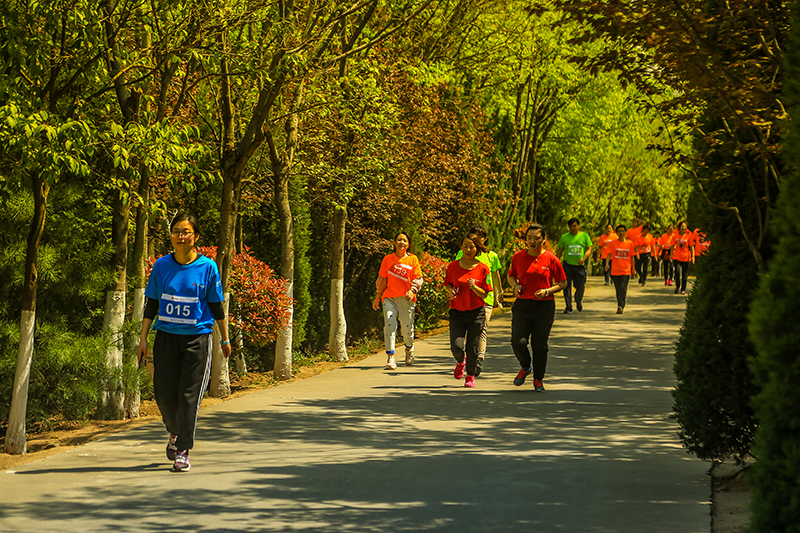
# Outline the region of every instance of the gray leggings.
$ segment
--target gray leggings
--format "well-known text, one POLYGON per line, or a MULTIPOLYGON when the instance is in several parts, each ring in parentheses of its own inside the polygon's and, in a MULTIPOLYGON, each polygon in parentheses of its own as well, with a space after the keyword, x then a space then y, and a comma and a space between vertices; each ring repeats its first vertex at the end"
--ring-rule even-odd
POLYGON ((395 354, 396 335, 398 319, 401 327, 404 342, 407 347, 413 347, 415 302, 407 300, 405 296, 386 298, 383 301, 383 308, 385 324, 384 332, 385 338, 385 349, 387 354, 395 354))

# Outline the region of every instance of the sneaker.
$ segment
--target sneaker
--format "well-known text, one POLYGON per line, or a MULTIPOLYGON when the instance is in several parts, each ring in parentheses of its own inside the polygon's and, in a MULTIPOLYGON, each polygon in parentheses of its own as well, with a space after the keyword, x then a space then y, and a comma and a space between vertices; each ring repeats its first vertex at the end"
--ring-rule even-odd
POLYGON ((464 387, 469 388, 475 388, 475 376, 467 375, 465 381, 464 387))
POLYGON ((681 292, 682 295, 685 295, 686 293, 685 289, 684 291, 683 289, 681 292))
POLYGON ((406 346, 405 349, 405 364, 408 366, 412 366, 414 362, 414 350, 413 346, 411 347, 406 346))
POLYGON ((623 314, 623 309, 622 307, 618 307, 616 313, 617 314, 623 314))
POLYGON ((395 359, 393 355, 388 355, 387 362, 385 369, 390 370, 395 370, 397 366, 396 363, 395 359))
POLYGON ((463 377, 464 373, 465 366, 465 362, 461 361, 463 362, 457 364, 455 367, 453 374, 455 379, 459 379, 459 380, 463 377))
POLYGON ((176 452, 176 455, 173 466, 173 471, 177 472, 188 471, 191 469, 191 465, 188 450, 176 452))
POLYGON ((518 374, 514 379, 514 385, 519 386, 523 385, 528 375, 532 372, 532 368, 526 369, 521 369, 518 374))
POLYGON ((644 283, 643 281, 641 285, 644 287, 647 285, 646 280, 644 283))
POLYGON ((534 388, 535 392, 544 392, 545 390, 542 380, 534 380, 534 388))
POLYGON ((582 312, 583 309, 582 302, 578 302, 577 301, 576 306, 578 312, 582 312))
POLYGON ((677 286, 674 291, 674 294, 678 294, 679 293, 679 289, 677 286))
POLYGON ((169 461, 175 461, 176 455, 178 450, 176 444, 177 439, 177 435, 170 434, 169 440, 166 449, 166 455, 169 461))
POLYGON ((484 359, 485 355, 480 355, 477 360, 477 364, 476 368, 475 377, 479 376, 482 370, 482 366, 484 359))
POLYGON ((563 313, 566 314, 573 314, 573 310, 571 309, 564 309, 563 313))

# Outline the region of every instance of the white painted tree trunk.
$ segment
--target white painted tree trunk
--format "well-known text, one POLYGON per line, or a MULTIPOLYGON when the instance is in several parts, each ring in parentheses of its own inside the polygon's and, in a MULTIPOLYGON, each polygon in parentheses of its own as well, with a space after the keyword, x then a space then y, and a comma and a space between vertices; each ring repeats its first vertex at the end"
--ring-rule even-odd
POLYGON ((234 339, 232 339, 232 343, 234 343, 236 348, 234 361, 235 369, 238 374, 243 375, 247 373, 247 367, 244 355, 244 340, 241 331, 237 331, 234 339))
MULTIPOLYGON (((138 381, 127 387, 124 406, 126 416, 130 418, 136 418, 140 417, 141 393, 138 381)), ((141 288, 135 288, 133 292, 133 303, 132 318, 133 324, 141 324, 143 317, 145 298, 145 288, 141 288)), ((129 341, 129 351, 127 355, 128 362, 135 368, 138 366, 138 354, 139 335, 138 331, 132 331, 129 341)))
POLYGON ((123 419, 125 414, 124 401, 124 390, 122 380, 123 375, 124 339, 121 331, 124 323, 126 307, 126 296, 124 291, 107 291, 105 306, 103 330, 110 332, 111 342, 106 353, 106 360, 110 375, 101 399, 101 419, 112 420, 123 419))
MULTIPOLYGON (((213 397, 225 397, 231 394, 230 378, 229 373, 228 359, 224 357, 220 343, 221 335, 218 327, 215 322, 213 329, 213 336, 212 361, 210 385, 210 395, 213 397)), ((226 317, 228 314, 230 296, 230 292, 224 294, 224 299, 223 306, 226 317)))
MULTIPOLYGON (((274 377, 280 380, 289 380, 292 376, 292 353, 293 331, 293 304, 289 309, 289 318, 288 325, 284 328, 280 330, 279 335, 276 341, 276 347, 274 371, 274 377)), ((293 282, 287 282, 286 292, 289 297, 293 299, 293 282)))
POLYGON ((6 453, 18 455, 26 453, 26 418, 27 402, 33 353, 35 315, 35 311, 22 310, 20 328, 20 338, 17 362, 9 419, 4 448, 6 453))
POLYGON ((343 305, 344 279, 331 279, 330 304, 330 315, 331 325, 329 337, 329 348, 331 356, 338 361, 348 361, 349 357, 347 353, 346 342, 346 334, 347 328, 343 305))

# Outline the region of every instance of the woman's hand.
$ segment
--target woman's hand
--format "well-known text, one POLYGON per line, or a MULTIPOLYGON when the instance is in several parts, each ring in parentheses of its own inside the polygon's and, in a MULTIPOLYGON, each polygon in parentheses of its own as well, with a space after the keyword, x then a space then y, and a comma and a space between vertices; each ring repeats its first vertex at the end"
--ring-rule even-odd
POLYGON ((517 284, 517 285, 514 286, 514 296, 515 298, 519 298, 521 295, 524 288, 522 285, 517 284))
POLYGON ((225 358, 229 358, 232 352, 232 346, 229 342, 228 344, 224 345, 221 346, 222 352, 225 358))
POLYGON ((139 366, 141 366, 142 362, 146 356, 147 352, 148 344, 146 338, 145 340, 141 340, 137 350, 137 354, 138 358, 137 361, 139 366))
POLYGON ((537 291, 536 290, 535 296, 538 298, 542 299, 548 297, 552 294, 548 289, 541 289, 537 291))
POLYGON ((409 289, 405 295, 407 300, 409 301, 413 301, 415 297, 416 294, 413 289, 409 289))
POLYGON ((377 298, 373 300, 372 305, 373 310, 378 311, 380 307, 380 298, 377 298))

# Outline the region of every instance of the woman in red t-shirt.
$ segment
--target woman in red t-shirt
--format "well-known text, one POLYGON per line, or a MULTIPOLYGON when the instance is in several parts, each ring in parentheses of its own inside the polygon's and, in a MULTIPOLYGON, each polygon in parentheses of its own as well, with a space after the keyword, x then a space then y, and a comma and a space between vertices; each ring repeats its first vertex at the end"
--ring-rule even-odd
POLYGON ((519 251, 514 254, 507 278, 512 287, 515 300, 512 309, 512 331, 511 344, 521 368, 514 380, 514 386, 521 386, 529 374, 533 372, 534 391, 544 392, 543 380, 546 370, 549 335, 555 318, 555 293, 563 290, 567 285, 566 275, 560 260, 551 252, 545 249, 546 235, 544 227, 538 224, 531 224, 526 232, 526 250, 519 251))
POLYGON ((475 233, 469 233, 461 242, 462 258, 449 264, 446 272, 444 285, 449 297, 450 303, 449 319, 450 323, 450 339, 451 351, 457 363, 453 374, 456 379, 462 379, 466 367, 467 375, 464 386, 470 388, 475 387, 480 335, 485 325, 485 297, 492 289, 490 268, 476 259, 477 254, 489 252, 482 240, 475 233))
POLYGON ((395 351, 396 335, 398 319, 401 326, 405 348, 405 364, 411 366, 414 361, 413 341, 414 333, 414 317, 416 301, 416 295, 423 283, 421 268, 417 256, 411 253, 412 238, 405 232, 400 232, 395 236, 394 243, 395 251, 385 256, 382 262, 376 282, 377 293, 373 303, 373 309, 378 310, 382 300, 385 325, 384 331, 387 359, 386 370, 396 370, 395 351))
POLYGON ((675 269, 675 294, 685 294, 688 276, 689 264, 695 262, 695 242, 693 233, 688 229, 688 225, 686 221, 681 221, 678 225, 678 233, 674 239, 673 248, 673 262, 675 269))

